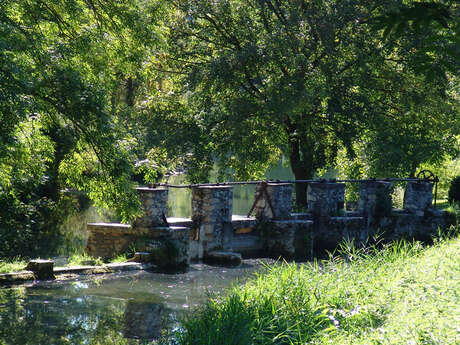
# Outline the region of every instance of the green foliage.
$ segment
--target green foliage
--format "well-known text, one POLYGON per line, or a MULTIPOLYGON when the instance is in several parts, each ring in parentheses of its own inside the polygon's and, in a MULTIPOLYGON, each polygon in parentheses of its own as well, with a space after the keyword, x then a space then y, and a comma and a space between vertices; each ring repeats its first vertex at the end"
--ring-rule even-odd
MULTIPOLYGON (((57 153, 41 168, 48 170, 46 174, 53 182, 56 191, 65 187, 77 188, 87 192, 99 207, 112 207, 126 220, 132 219, 138 210, 139 205, 133 192, 130 180, 134 167, 136 148, 123 146, 129 136, 125 127, 125 119, 132 116, 136 106, 135 91, 136 80, 142 78, 141 67, 148 54, 158 41, 158 34, 154 25, 161 7, 157 1, 146 4, 133 0, 94 2, 56 0, 50 2, 22 0, 18 1, 3 1, 0 5, 0 70, 2 82, 0 86, 0 122, 2 129, 0 140, 0 157, 6 155, 17 139, 17 128, 35 118, 42 123, 44 142, 53 141, 57 153)), ((54 193, 46 195, 56 201, 58 196, 54 193)), ((0 176, 2 184, 9 178, 0 176)))
POLYGON ((457 48, 459 43, 458 35, 460 31, 459 19, 459 9, 458 4, 454 1, 410 1, 404 4, 398 4, 384 13, 369 20, 369 23, 377 30, 382 30, 383 39, 398 38, 415 34, 420 37, 423 44, 418 47, 412 67, 429 78, 436 78, 436 74, 443 74, 447 72, 455 74, 458 72, 459 62, 460 55, 457 48))
POLYGON ((324 262, 301 265, 293 264, 281 264, 268 268, 266 273, 259 274, 245 285, 233 288, 226 297, 213 299, 186 319, 183 332, 178 336, 179 344, 287 344, 396 344, 414 341, 418 343, 456 343, 456 307, 459 302, 455 287, 458 283, 459 255, 460 242, 458 238, 439 240, 434 247, 425 249, 418 243, 397 242, 379 249, 375 246, 360 250, 349 244, 342 247, 341 255, 324 262))
POLYGON ((69 266, 74 266, 93 265, 103 265, 103 262, 101 258, 96 258, 86 255, 88 254, 82 253, 84 254, 76 254, 72 255, 68 258, 69 264, 69 266))
POLYGON ((460 175, 452 179, 448 193, 448 199, 449 203, 459 203, 460 201, 460 175))
MULTIPOLYGON (((167 22, 169 47, 165 59, 176 86, 173 90, 175 102, 186 104, 187 111, 183 116, 192 118, 196 125, 194 140, 186 142, 195 160, 189 166, 195 180, 204 179, 209 175, 211 161, 216 161, 221 175, 236 179, 256 178, 283 153, 288 158, 296 179, 312 178, 315 173, 336 163, 339 149, 343 147, 349 160, 364 156, 371 175, 407 176, 413 174, 421 163, 430 162, 436 165, 445 154, 454 155, 456 151, 455 137, 459 129, 455 82, 443 73, 430 80, 413 68, 418 58, 420 38, 415 35, 384 41, 362 20, 382 15, 401 2, 395 1, 375 2, 345 2, 333 1, 313 2, 228 0, 219 2, 199 1, 172 2, 173 9, 167 22)), ((305 197, 298 185, 296 193, 299 198, 305 197)))
POLYGON ((27 263, 26 261, 18 257, 8 260, 0 260, 0 273, 5 273, 22 271, 26 267, 27 263))
POLYGON ((127 254, 120 254, 118 255, 109 261, 112 263, 124 263, 128 261, 128 259, 127 254))

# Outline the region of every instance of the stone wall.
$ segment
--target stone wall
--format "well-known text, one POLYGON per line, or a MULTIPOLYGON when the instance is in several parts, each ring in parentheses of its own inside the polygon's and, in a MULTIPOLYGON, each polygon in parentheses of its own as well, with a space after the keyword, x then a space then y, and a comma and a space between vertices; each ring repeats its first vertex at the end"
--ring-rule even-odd
POLYGON ((363 245, 368 238, 377 234, 387 241, 402 238, 428 239, 440 229, 450 225, 446 212, 432 209, 432 183, 425 181, 409 182, 405 194, 403 210, 393 210, 391 196, 393 184, 385 181, 362 181, 360 185, 360 192, 357 211, 348 212, 343 209, 345 187, 344 183, 324 182, 309 183, 307 192, 308 213, 292 213, 292 184, 263 183, 256 187, 254 208, 256 217, 232 216, 232 186, 208 186, 192 188, 192 219, 166 218, 168 190, 163 188, 138 188, 145 214, 131 225, 96 223, 88 224, 89 235, 87 249, 89 254, 106 258, 128 251, 134 246, 139 250, 146 250, 150 261, 161 267, 186 266, 190 260, 208 259, 217 252, 225 256, 232 251, 248 256, 269 257, 281 257, 304 261, 327 250, 332 250, 343 241, 352 241, 358 246, 363 245))
POLYGON ((88 223, 87 228, 89 236, 88 237, 86 251, 89 255, 96 257, 108 258, 116 256, 118 254, 128 251, 131 244, 138 238, 137 231, 133 229, 131 225, 111 223, 88 223))
POLYGON ((89 255, 106 259, 111 258, 123 253, 133 251, 133 247, 137 251, 146 251, 151 254, 150 261, 161 267, 172 266, 184 266, 189 264, 189 247, 190 229, 185 227, 165 227, 143 228, 137 228, 130 225, 110 223, 88 223, 87 227, 89 234, 86 251, 89 255))

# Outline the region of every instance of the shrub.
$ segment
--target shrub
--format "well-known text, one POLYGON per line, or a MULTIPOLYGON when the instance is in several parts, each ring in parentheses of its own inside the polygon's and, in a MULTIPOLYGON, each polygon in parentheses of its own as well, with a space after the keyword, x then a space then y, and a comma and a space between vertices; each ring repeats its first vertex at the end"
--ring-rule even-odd
POLYGON ((451 182, 448 193, 448 199, 449 203, 455 203, 453 202, 459 203, 460 201, 460 175, 456 177, 451 181, 451 182))

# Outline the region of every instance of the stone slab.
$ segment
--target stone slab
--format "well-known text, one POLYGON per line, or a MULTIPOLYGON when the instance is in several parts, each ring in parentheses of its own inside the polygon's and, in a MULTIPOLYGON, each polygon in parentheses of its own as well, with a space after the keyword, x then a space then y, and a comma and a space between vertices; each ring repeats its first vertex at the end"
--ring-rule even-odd
POLYGON ((209 263, 213 263, 225 265, 237 266, 241 264, 242 258, 241 254, 240 253, 221 251, 213 251, 208 253, 205 257, 205 261, 209 263))
POLYGON ((54 262, 55 261, 51 260, 35 259, 37 260, 33 260, 29 261, 29 262, 25 268, 25 270, 33 272, 36 279, 54 279, 53 266, 54 268, 54 262))

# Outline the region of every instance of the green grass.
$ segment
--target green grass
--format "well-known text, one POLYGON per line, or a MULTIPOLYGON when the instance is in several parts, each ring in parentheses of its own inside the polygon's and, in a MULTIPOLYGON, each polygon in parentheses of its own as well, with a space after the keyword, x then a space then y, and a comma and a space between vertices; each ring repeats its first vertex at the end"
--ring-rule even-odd
POLYGON ((110 260, 110 263, 123 263, 128 261, 128 257, 127 254, 119 254, 119 255, 115 257, 110 260))
POLYGON ((26 267, 27 263, 28 262, 20 258, 16 258, 14 259, 8 260, 2 261, 4 260, 0 260, 0 273, 5 273, 21 271, 26 267))
POLYGON ((344 245, 342 256, 320 263, 299 265, 293 264, 280 264, 257 276, 242 287, 234 287, 224 299, 215 298, 193 313, 187 316, 183 324, 184 330, 176 336, 179 344, 213 345, 287 344, 456 344, 460 343, 459 311, 460 267, 460 237, 438 241, 431 247, 424 248, 418 243, 399 242, 380 249, 372 248, 361 251, 344 245))
POLYGON ((75 254, 71 256, 70 256, 68 260, 69 262, 68 266, 73 266, 92 265, 103 265, 104 263, 102 259, 100 258, 95 258, 90 256, 86 254, 75 254))

